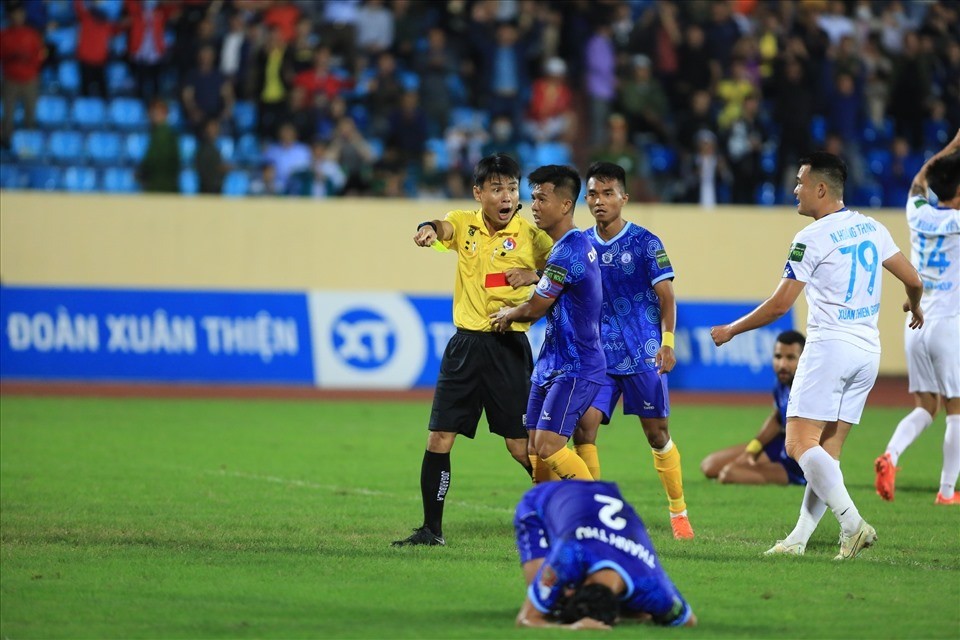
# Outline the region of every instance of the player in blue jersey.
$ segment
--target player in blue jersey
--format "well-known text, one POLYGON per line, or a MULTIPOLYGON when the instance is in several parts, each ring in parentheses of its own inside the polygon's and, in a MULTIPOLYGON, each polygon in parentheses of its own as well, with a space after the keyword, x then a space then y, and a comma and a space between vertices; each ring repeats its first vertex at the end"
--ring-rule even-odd
POLYGON ((517 505, 514 522, 518 550, 527 588, 527 596, 517 617, 517 626, 552 626, 560 623, 575 628, 605 628, 621 618, 633 618, 670 626, 695 626, 698 619, 665 572, 640 518, 622 496, 616 484, 607 482, 551 482, 538 485, 528 491, 517 505))
POLYGON ((654 464, 668 497, 671 525, 675 539, 691 539, 694 533, 689 521, 683 490, 680 454, 668 430, 669 396, 666 374, 675 366, 674 339, 676 306, 673 288, 674 271, 661 240, 648 230, 622 218, 622 209, 629 197, 625 190, 625 171, 617 164, 597 161, 588 169, 586 201, 597 225, 585 232, 598 253, 603 290, 601 333, 606 363, 605 384, 582 419, 574 436, 576 450, 597 479, 600 469, 596 441, 599 425, 608 423, 621 396, 624 414, 638 415, 653 456, 654 464))
POLYGON ((491 326, 497 331, 507 331, 512 322, 532 322, 547 316, 545 339, 531 377, 532 385, 527 407, 526 420, 530 445, 529 451, 535 479, 543 475, 543 462, 561 478, 591 480, 592 476, 582 459, 566 445, 583 413, 593 400, 605 377, 605 361, 600 342, 599 328, 602 293, 596 252, 587 238, 573 223, 574 208, 581 188, 580 176, 567 166, 550 165, 537 168, 529 177, 533 197, 532 212, 537 225, 555 241, 541 278, 529 300, 515 307, 505 307, 490 316, 491 326))
POLYGON ((806 485, 801 467, 786 454, 785 439, 787 419, 786 415, 790 391, 806 338, 799 331, 789 330, 779 334, 774 347, 773 364, 778 381, 773 390, 774 408, 753 440, 745 445, 737 445, 711 453, 701 462, 701 469, 708 478, 716 479, 723 484, 751 484, 806 485))

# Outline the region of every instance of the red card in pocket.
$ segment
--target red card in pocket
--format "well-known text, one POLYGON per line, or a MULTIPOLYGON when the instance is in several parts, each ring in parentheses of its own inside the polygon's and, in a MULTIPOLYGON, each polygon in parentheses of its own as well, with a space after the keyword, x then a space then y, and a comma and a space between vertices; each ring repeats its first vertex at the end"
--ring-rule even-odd
POLYGON ((486 275, 485 284, 485 288, 491 288, 496 287, 509 286, 504 271, 499 273, 490 273, 486 275))

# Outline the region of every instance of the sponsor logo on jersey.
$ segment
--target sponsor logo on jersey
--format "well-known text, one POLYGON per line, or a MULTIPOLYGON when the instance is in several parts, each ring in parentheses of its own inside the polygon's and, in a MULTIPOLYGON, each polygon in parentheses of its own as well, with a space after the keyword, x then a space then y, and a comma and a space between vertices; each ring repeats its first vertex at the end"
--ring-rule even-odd
POLYGON ((785 265, 782 277, 784 278, 788 278, 796 280, 795 274, 791 266, 788 261, 785 265))
POLYGON ((663 249, 658 249, 655 255, 656 262, 658 267, 662 269, 670 267, 671 263, 666 251, 663 249))
POLYGON ((788 261, 798 262, 802 262, 806 248, 807 248, 805 244, 801 243, 793 243, 790 248, 789 254, 788 261))
POLYGON ((502 247, 507 251, 515 250, 516 246, 516 241, 512 238, 508 238, 503 241, 502 247))
POLYGON ((928 203, 927 199, 921 198, 917 198, 914 202, 916 208, 920 208, 927 205, 928 203))
POLYGON ((614 258, 613 253, 604 253, 601 258, 602 262, 605 264, 611 264, 614 258))

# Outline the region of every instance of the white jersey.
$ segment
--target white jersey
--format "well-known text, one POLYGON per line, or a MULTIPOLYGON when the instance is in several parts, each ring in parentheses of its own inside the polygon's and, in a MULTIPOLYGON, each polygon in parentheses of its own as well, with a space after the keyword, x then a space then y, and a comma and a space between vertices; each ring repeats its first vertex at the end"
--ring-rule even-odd
POLYGON ((913 196, 908 199, 906 210, 907 220, 911 233, 911 261, 922 277, 924 284, 924 292, 921 304, 925 319, 930 319, 960 315, 960 210, 934 207, 922 196, 913 196))
POLYGON ((881 294, 882 263, 899 252, 888 230, 874 219, 845 208, 813 222, 795 236, 782 276, 805 283, 805 293, 809 309, 807 323, 807 343, 835 339, 844 341, 871 352, 880 353, 879 329, 877 325, 881 294))

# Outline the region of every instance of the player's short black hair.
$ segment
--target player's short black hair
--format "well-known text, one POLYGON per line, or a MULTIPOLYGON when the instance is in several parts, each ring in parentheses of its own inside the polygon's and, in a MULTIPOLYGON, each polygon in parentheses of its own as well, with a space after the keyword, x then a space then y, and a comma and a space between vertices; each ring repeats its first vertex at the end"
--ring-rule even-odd
POLYGON ((624 168, 617 164, 603 161, 599 161, 591 164, 587 171, 585 179, 587 182, 592 178, 596 178, 602 182, 606 182, 610 180, 614 180, 618 181, 623 191, 626 192, 626 176, 624 168))
POLYGON ((817 151, 800 159, 799 166, 810 165, 810 173, 817 173, 824 182, 828 184, 835 195, 842 197, 847 176, 847 168, 845 163, 839 156, 823 151, 817 151))
POLYGON ((573 595, 558 602, 554 615, 559 621, 566 624, 573 623, 587 617, 595 619, 611 626, 616 622, 619 612, 619 601, 611 589, 604 585, 598 584, 581 585, 573 595))
POLYGON ((926 175, 928 186, 941 201, 951 200, 956 196, 957 190, 960 185, 960 150, 932 161, 927 169, 926 175))
POLYGON ((801 347, 801 351, 805 346, 805 336, 797 330, 786 330, 777 335, 776 342, 778 342, 786 345, 799 344, 801 347))
POLYGON ((531 173, 528 177, 528 181, 531 187, 548 183, 554 185, 555 190, 564 190, 575 204, 580 192, 581 186, 581 180, 579 174, 573 169, 567 166, 559 165, 546 165, 538 168, 531 173))
POLYGON ((521 170, 517 161, 509 155, 501 153, 497 153, 482 158, 477 164, 474 171, 474 186, 482 188, 486 181, 493 176, 501 176, 514 178, 519 182, 521 175, 521 170))

